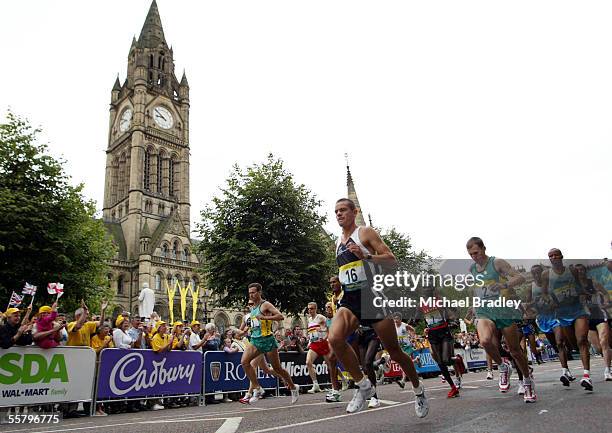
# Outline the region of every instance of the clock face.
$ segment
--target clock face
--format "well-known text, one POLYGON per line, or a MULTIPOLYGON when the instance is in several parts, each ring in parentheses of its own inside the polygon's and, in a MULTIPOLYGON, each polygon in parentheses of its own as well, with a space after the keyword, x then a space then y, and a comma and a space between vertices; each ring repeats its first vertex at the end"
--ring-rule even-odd
POLYGON ((128 108, 121 115, 119 127, 121 132, 125 132, 129 129, 131 125, 132 115, 132 110, 128 108))
POLYGON ((158 106, 153 109, 153 117, 155 121, 161 128, 166 129, 170 129, 173 125, 173 119, 172 115, 168 109, 158 106))

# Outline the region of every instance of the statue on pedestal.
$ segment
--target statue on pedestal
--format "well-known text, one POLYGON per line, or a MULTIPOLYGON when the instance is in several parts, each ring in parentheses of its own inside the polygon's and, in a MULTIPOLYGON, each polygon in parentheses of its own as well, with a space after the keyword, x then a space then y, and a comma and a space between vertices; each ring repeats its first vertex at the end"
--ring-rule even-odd
POLYGON ((153 290, 149 288, 148 283, 144 282, 138 298, 139 304, 139 316, 142 317, 149 318, 154 309, 155 301, 155 294, 153 290))

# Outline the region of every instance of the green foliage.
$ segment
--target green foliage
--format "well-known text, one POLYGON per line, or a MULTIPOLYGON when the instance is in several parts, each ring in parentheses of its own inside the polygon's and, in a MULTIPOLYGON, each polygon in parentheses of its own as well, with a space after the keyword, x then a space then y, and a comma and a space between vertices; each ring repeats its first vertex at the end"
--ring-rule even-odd
POLYGON ((335 272, 333 250, 329 245, 330 241, 323 229, 325 218, 317 214, 320 202, 305 186, 296 184, 291 174, 284 169, 282 161, 270 155, 264 163, 251 166, 244 170, 235 165, 220 195, 213 199, 211 204, 201 212, 202 222, 197 226, 202 239, 197 248, 204 259, 203 272, 210 288, 220 296, 219 305, 226 307, 238 307, 246 304, 248 283, 258 282, 263 285, 265 298, 274 304, 282 311, 294 314, 301 314, 309 301, 324 304, 328 276, 335 272))
POLYGON ((112 257, 114 250, 101 221, 94 219, 96 205, 82 196, 82 185, 74 187, 69 184, 69 178, 64 171, 62 163, 49 155, 47 145, 36 142, 39 129, 33 129, 28 122, 8 111, 6 122, 0 124, 0 208, 4 210, 0 214, 0 299, 8 300, 11 290, 20 293, 26 281, 39 287, 34 304, 50 303, 54 298, 46 292, 46 283, 58 281, 64 283, 65 290, 60 302, 60 310, 68 312, 78 308, 81 298, 85 299, 90 308, 96 309, 102 297, 110 296, 106 277, 107 268, 106 261, 112 257))

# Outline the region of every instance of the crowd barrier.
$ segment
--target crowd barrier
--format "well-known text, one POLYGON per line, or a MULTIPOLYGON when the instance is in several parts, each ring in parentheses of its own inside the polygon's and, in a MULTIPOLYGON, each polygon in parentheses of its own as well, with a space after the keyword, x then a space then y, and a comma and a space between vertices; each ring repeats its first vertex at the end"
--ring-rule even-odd
MULTIPOLYGON (((142 400, 165 397, 196 396, 203 402, 203 396, 220 393, 243 392, 249 388, 249 382, 240 362, 241 353, 230 354, 220 351, 202 353, 193 351, 180 351, 158 354, 150 350, 105 348, 96 362, 96 353, 88 347, 61 347, 45 350, 34 347, 14 347, 0 352, 0 407, 49 404, 54 403, 120 401, 133 399, 142 400)), ((312 385, 306 365, 306 354, 280 352, 281 363, 298 385, 312 385)), ((486 368, 486 355, 483 349, 455 349, 455 353, 462 355, 467 370, 486 368)), ((416 350, 412 358, 419 356, 415 366, 418 374, 430 374, 440 372, 429 349, 416 350)), ((277 393, 284 384, 276 378, 258 369, 258 378, 262 386, 277 393)), ((327 364, 320 358, 314 363, 319 384, 324 385, 331 383, 327 364)), ((391 368, 386 377, 402 376, 399 366, 391 360, 391 368)), ((556 358, 557 354, 549 347, 543 353, 543 360, 556 358)))
POLYGON ((34 347, 13 347, 5 350, 0 350, 0 407, 9 407, 27 405, 41 405, 55 403, 80 402, 93 401, 93 393, 96 359, 96 353, 89 347, 59 347, 49 350, 41 349, 34 347))

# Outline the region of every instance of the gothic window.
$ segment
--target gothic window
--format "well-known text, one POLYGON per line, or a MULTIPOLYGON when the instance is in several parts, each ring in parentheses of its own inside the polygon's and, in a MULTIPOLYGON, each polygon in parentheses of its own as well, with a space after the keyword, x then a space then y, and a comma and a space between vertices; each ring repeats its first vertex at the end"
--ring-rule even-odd
POLYGON ((162 257, 168 257, 168 245, 164 243, 161 248, 161 253, 162 257))
POLYGON ((160 152, 157 156, 157 191, 158 193, 162 193, 163 189, 163 153, 160 152))
POLYGON ((169 162, 169 194, 170 196, 174 196, 174 183, 175 167, 175 163, 174 159, 170 159, 169 162))
POLYGON ((111 220, 113 220, 113 222, 116 218, 116 214, 114 210, 111 213, 111 220))
POLYGON ((184 248, 183 253, 183 259, 187 261, 190 257, 190 252, 188 248, 184 248))
POLYGON ((179 256, 181 249, 180 250, 180 245, 178 241, 175 241, 173 245, 172 256, 172 258, 176 259, 180 258, 179 256))
POLYGON ((144 189, 148 191, 150 190, 150 182, 151 156, 151 152, 149 148, 147 148, 145 152, 144 159, 143 185, 144 189))
POLYGON ((149 57, 149 67, 153 67, 154 63, 154 58, 152 54, 149 57))
POLYGON ((111 166, 111 201, 113 204, 116 203, 117 199, 118 188, 119 162, 117 158, 114 159, 111 166))
POLYGON ((195 290, 197 288, 198 284, 198 279, 195 277, 193 277, 190 279, 190 283, 193 290, 195 290))
POLYGON ((117 280, 117 294, 123 294, 123 277, 124 276, 120 275, 117 280))
POLYGON ((118 211, 118 217, 121 219, 123 215, 123 207, 121 206, 119 206, 118 211))
POLYGON ((161 273, 157 273, 155 276, 155 290, 157 291, 161 291, 162 289, 162 279, 163 277, 161 273))
POLYGON ((126 180, 126 158, 125 153, 122 153, 119 160, 118 175, 118 199, 121 200, 124 196, 126 192, 125 188, 126 180))

